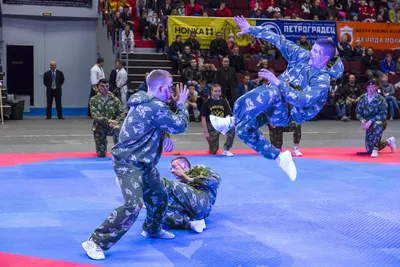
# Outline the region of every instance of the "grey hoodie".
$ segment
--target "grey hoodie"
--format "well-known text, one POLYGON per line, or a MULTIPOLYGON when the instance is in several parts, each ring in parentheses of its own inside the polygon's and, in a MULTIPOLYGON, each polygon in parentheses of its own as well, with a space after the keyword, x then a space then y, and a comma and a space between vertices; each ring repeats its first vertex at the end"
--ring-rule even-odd
POLYGON ((174 114, 167 105, 156 97, 149 95, 143 91, 139 91, 130 97, 127 104, 130 108, 129 112, 121 128, 119 142, 112 148, 111 153, 115 161, 126 162, 143 165, 149 167, 154 167, 158 162, 163 150, 162 144, 164 132, 173 134, 177 134, 185 132, 188 126, 188 113, 184 104, 177 105, 178 111, 174 114))
POLYGON ((384 94, 388 93, 389 95, 393 95, 395 94, 395 90, 393 84, 392 84, 388 82, 384 83, 382 82, 381 81, 379 86, 384 94))

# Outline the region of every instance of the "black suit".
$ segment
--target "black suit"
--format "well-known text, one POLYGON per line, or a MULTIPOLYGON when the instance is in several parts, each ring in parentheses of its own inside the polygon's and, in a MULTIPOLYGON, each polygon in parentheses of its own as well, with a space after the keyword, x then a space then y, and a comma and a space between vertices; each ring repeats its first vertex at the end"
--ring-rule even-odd
POLYGON ((52 107, 53 99, 55 98, 57 112, 58 118, 63 118, 62 111, 61 97, 62 95, 62 86, 64 82, 64 73, 58 70, 55 71, 55 89, 52 88, 53 74, 51 70, 50 70, 46 72, 45 71, 43 78, 43 82, 46 88, 47 105, 46 114, 46 118, 51 118, 52 116, 52 107))

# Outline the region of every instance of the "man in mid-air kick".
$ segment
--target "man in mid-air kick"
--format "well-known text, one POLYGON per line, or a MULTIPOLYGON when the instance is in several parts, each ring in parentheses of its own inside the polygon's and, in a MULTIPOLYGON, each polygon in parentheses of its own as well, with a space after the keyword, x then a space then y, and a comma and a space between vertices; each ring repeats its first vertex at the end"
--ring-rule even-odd
POLYGON ((236 126, 236 134, 241 140, 267 159, 274 159, 293 182, 297 176, 297 170, 289 151, 282 152, 278 149, 272 146, 259 129, 264 125, 269 123, 275 126, 286 127, 293 121, 300 124, 315 117, 325 105, 329 89, 331 78, 340 78, 343 74, 344 67, 342 62, 339 58, 331 68, 327 70, 327 63, 336 56, 336 44, 330 39, 318 39, 310 52, 288 40, 284 36, 278 35, 261 26, 253 28, 243 16, 233 18, 242 31, 238 34, 250 34, 260 39, 264 39, 277 47, 288 62, 287 70, 278 77, 266 69, 260 71, 259 76, 269 81, 270 85, 262 85, 240 97, 234 104, 233 117, 219 118, 221 117, 210 116, 210 120, 214 128, 225 135, 232 127, 236 126), (261 124, 257 116, 263 113, 267 113, 266 119, 261 124))

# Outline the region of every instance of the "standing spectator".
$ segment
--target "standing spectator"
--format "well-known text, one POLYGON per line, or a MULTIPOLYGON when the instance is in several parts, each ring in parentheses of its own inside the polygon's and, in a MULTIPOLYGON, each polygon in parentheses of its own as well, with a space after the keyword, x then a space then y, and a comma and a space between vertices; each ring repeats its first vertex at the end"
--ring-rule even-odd
POLYGON ((225 2, 221 2, 221 4, 219 10, 217 11, 216 12, 215 16, 218 17, 232 17, 232 13, 230 9, 227 7, 225 2))
POLYGON ((380 69, 382 73, 390 75, 396 75, 395 70, 395 62, 392 58, 392 56, 389 52, 389 54, 387 54, 385 58, 381 61, 380 69))
POLYGON ((183 70, 182 75, 182 79, 184 84, 193 84, 197 85, 197 83, 201 80, 202 80, 201 72, 198 68, 198 64, 196 59, 192 59, 190 62, 190 66, 189 66, 183 70))
POLYGON ((169 56, 172 62, 172 71, 176 73, 177 71, 178 73, 178 61, 184 52, 184 44, 183 44, 181 35, 177 35, 176 38, 176 39, 170 46, 168 52, 169 52, 169 56))
POLYGON ((354 74, 349 74, 349 78, 348 83, 344 85, 342 89, 343 93, 346 97, 346 110, 347 116, 350 120, 352 117, 352 112, 354 107, 356 106, 359 99, 362 93, 361 90, 360 85, 356 83, 356 78, 354 74))
MULTIPOLYGON (((207 99, 203 105, 201 115, 202 126, 204 132, 205 138, 209 145, 209 154, 216 154, 219 148, 219 139, 220 133, 214 129, 210 121, 210 115, 222 117, 232 116, 232 112, 230 106, 226 100, 221 98, 221 88, 218 84, 214 84, 210 89, 210 98, 207 99)), ((226 135, 226 141, 224 145, 224 150, 223 155, 230 157, 234 155, 230 151, 234 141, 235 133, 235 129, 234 127, 228 131, 226 135)))
POLYGON ((192 84, 189 84, 188 86, 189 94, 188 92, 188 97, 186 103, 186 107, 188 111, 189 115, 191 110, 193 111, 193 115, 196 122, 200 122, 200 113, 198 105, 198 100, 199 96, 197 91, 196 90, 196 85, 192 84))
POLYGON ((100 57, 97 60, 96 64, 91 68, 90 73, 90 78, 91 84, 90 95, 88 103, 88 116, 91 117, 90 105, 89 103, 90 99, 98 93, 97 86, 100 80, 105 78, 104 69, 103 71, 104 59, 100 57))
POLYGON ((129 109, 127 105, 128 95, 128 85, 127 87, 128 79, 128 75, 124 67, 125 65, 123 61, 121 60, 117 60, 116 63, 117 74, 116 81, 117 88, 114 90, 114 94, 121 100, 122 106, 122 110, 124 114, 127 114, 129 109))
POLYGON ((297 41, 297 45, 308 51, 310 51, 312 46, 311 45, 306 38, 306 36, 305 35, 301 35, 299 41, 297 41))
POLYGON ((217 71, 216 76, 216 83, 220 85, 221 87, 222 92, 222 96, 228 101, 231 107, 233 107, 235 100, 236 102, 237 96, 237 80, 236 73, 235 69, 229 66, 229 58, 225 57, 222 61, 222 67, 217 71))
POLYGON ((387 74, 383 74, 380 81, 379 87, 381 90, 382 95, 384 96, 386 100, 388 105, 389 111, 390 120, 393 120, 396 114, 394 114, 398 111, 400 115, 399 105, 398 105, 396 97, 394 96, 395 92, 395 88, 394 88, 393 84, 389 83, 388 80, 388 76, 387 74))
POLYGON ((236 71, 237 72, 245 73, 245 63, 243 55, 242 56, 239 52, 239 48, 240 47, 236 46, 232 49, 232 53, 229 56, 229 58, 230 66, 234 68, 236 71))
POLYGON ((222 39, 222 34, 221 32, 217 32, 216 35, 216 39, 212 40, 210 44, 210 51, 211 57, 217 59, 221 59, 229 54, 229 48, 227 43, 226 40, 222 39))
POLYGON ((53 100, 55 99, 56 106, 58 119, 64 120, 62 112, 62 86, 65 80, 63 72, 57 69, 57 63, 54 61, 50 61, 50 70, 44 73, 43 78, 43 84, 45 85, 46 89, 47 106, 46 111, 46 119, 51 119, 52 115, 52 110, 53 100))
POLYGON ((238 98, 245 94, 246 93, 256 88, 256 85, 249 79, 251 79, 249 75, 244 75, 243 82, 244 83, 239 84, 238 87, 237 92, 238 90, 238 98))
POLYGON ((346 111, 346 95, 343 89, 339 84, 339 80, 335 79, 331 79, 329 99, 330 99, 330 103, 334 105, 336 109, 337 115, 340 120, 346 122, 350 120, 347 116, 346 111))
POLYGON ((365 71, 367 76, 368 76, 368 80, 372 80, 374 77, 378 77, 379 79, 382 75, 382 73, 380 70, 379 61, 374 55, 374 51, 372 47, 369 47, 367 50, 367 55, 365 55, 362 59, 362 65, 365 71))
POLYGON ((213 64, 207 62, 201 67, 202 77, 203 79, 208 87, 209 87, 215 82, 217 69, 215 67, 213 64))

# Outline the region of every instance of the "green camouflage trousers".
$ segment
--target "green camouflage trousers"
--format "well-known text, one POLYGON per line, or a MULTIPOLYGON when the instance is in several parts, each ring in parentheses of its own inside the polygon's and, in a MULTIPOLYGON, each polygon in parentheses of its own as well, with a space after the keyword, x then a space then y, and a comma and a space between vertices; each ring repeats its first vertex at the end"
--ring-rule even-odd
POLYGON ((143 224, 143 229, 149 233, 155 233, 161 230, 162 224, 165 217, 166 210, 168 203, 168 195, 164 182, 157 169, 138 165, 136 166, 126 163, 117 162, 113 161, 113 167, 119 181, 121 187, 121 191, 124 199, 124 204, 113 211, 102 224, 96 229, 92 235, 92 240, 104 250, 108 250, 129 230, 136 220, 144 203, 146 207, 147 216, 143 224))
POLYGON ((114 145, 119 142, 118 141, 120 130, 119 126, 112 128, 108 126, 110 125, 106 124, 103 124, 99 125, 99 123, 97 126, 93 128, 94 139, 95 143, 95 147, 98 157, 105 157, 107 152, 107 136, 112 136, 113 138, 114 145))
POLYGON ((376 148, 379 150, 383 149, 387 146, 387 142, 384 140, 380 140, 382 139, 382 135, 384 131, 386 128, 387 123, 385 122, 380 122, 379 120, 379 122, 372 124, 368 130, 366 130, 365 143, 366 150, 368 153, 372 153, 373 149, 376 148))
POLYGON ((198 190, 191 186, 181 182, 164 179, 166 183, 166 187, 168 191, 169 203, 167 210, 165 219, 163 224, 168 228, 179 229, 186 229, 190 228, 189 221, 206 219, 208 217, 216 200, 216 196, 210 192, 206 192, 202 190, 198 190))
MULTIPOLYGON (((209 134, 208 145, 209 143, 209 153, 212 154, 216 154, 219 148, 219 139, 220 133, 214 129, 214 128, 211 123, 207 123, 207 127, 209 134)), ((235 136, 235 129, 234 127, 228 131, 226 135, 226 140, 224 144, 224 150, 229 150, 232 148, 235 136)))
POLYGON ((293 122, 288 126, 284 127, 275 127, 268 124, 270 140, 272 145, 279 149, 282 149, 283 141, 283 133, 286 132, 293 132, 293 143, 295 144, 299 144, 301 140, 301 125, 293 122))

